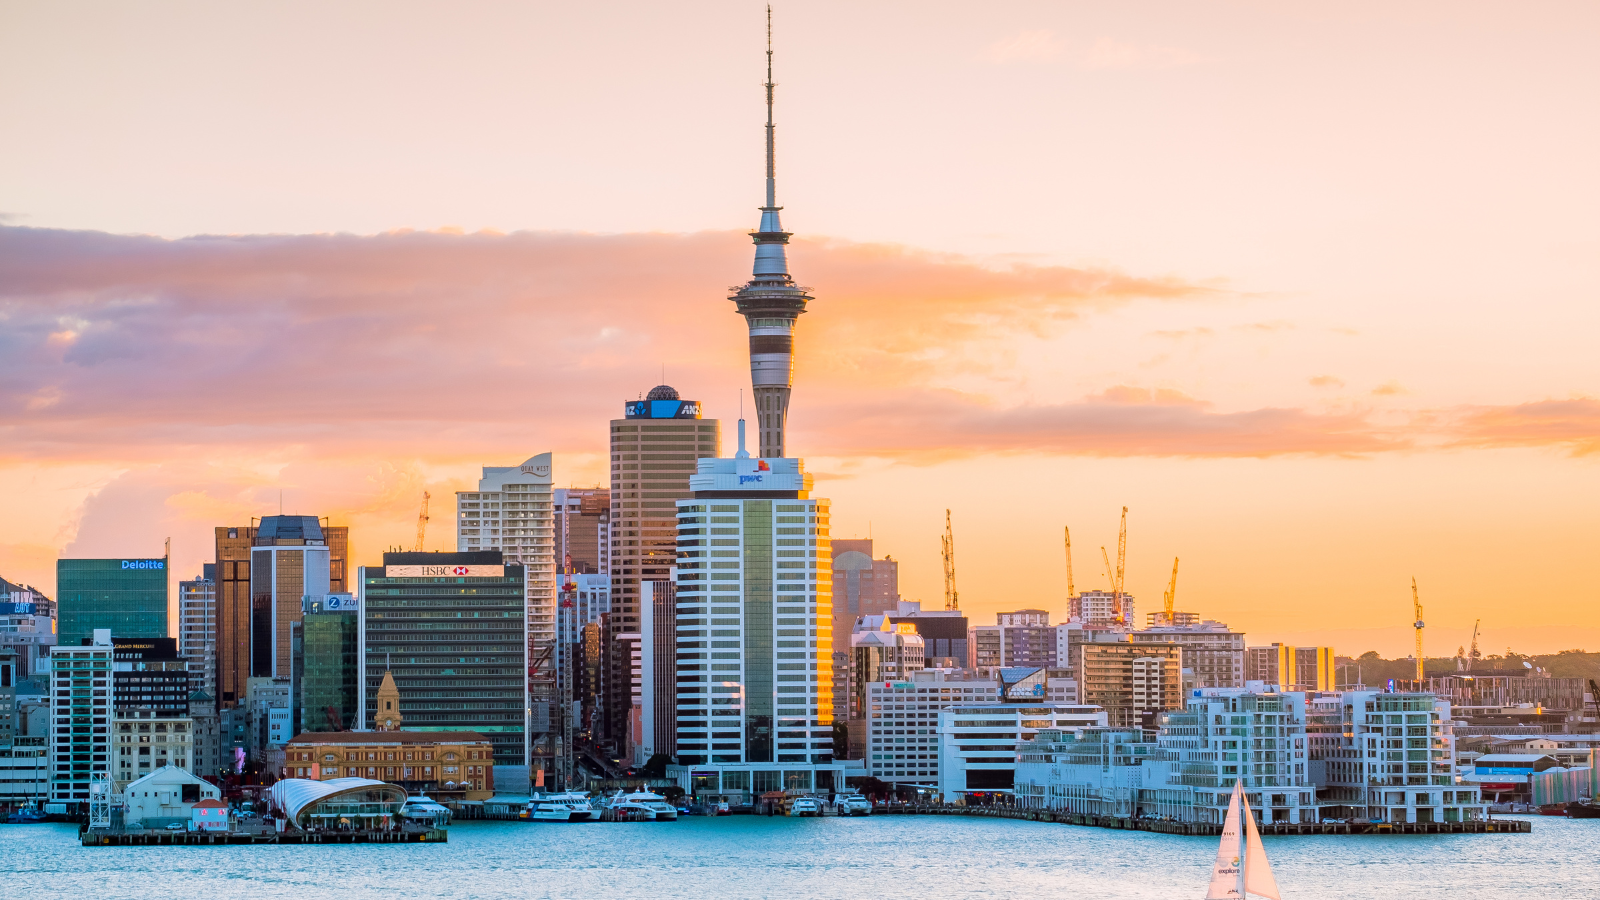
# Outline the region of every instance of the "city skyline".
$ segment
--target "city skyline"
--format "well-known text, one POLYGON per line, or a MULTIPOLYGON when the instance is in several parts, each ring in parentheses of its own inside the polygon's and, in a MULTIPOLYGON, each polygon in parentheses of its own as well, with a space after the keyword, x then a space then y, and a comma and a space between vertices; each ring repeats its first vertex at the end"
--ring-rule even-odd
MULTIPOLYGON (((1462 106, 1475 98, 1509 116, 1518 98, 1577 99, 1564 36, 1525 27, 1497 34, 1511 59, 1506 94, 1482 94, 1483 60, 1469 54, 1505 20, 1457 21, 1429 62, 1464 81, 1445 86, 1384 40, 1359 43, 1370 68, 1341 90, 1320 84, 1317 72, 1190 22, 1181 38, 1118 16, 1021 8, 968 34, 954 7, 906 24, 875 10, 840 35, 841 8, 780 9, 784 142, 792 262, 815 297, 795 348, 804 395, 788 427, 833 508, 836 537, 869 536, 899 561, 905 598, 938 601, 940 511, 954 509, 962 605, 977 622, 1002 609, 1067 607, 1059 529, 1074 528, 1078 586, 1104 587, 1095 547, 1115 546, 1116 508, 1131 506, 1129 590, 1153 609, 1174 555, 1185 558, 1177 605, 1266 640, 1405 654, 1411 645, 1408 577, 1418 576, 1429 612, 1428 655, 1449 656, 1481 617, 1488 650, 1558 651, 1600 638, 1584 551, 1594 532, 1600 386, 1582 340, 1595 328, 1593 246, 1592 129, 1534 116, 1524 137, 1485 134, 1462 106), (889 49, 869 63, 851 53, 904 24, 945 66, 889 49), (1459 223, 1465 174, 1510 166, 1524 175, 1473 184, 1477 230, 1459 223), (931 96, 962 98, 961 76, 1006 99, 993 111, 958 102, 936 116, 931 96), (1060 97, 1084 113, 1049 112, 1032 132, 1018 125, 1029 102, 1060 97), (1242 86, 1267 64, 1286 67, 1285 87, 1242 86), (873 104, 911 111, 904 133, 873 119, 873 104), (850 76, 895 90, 868 102, 847 90, 850 76), (905 140, 937 123, 953 136, 945 148, 905 140), (1171 109, 1173 97, 1223 120, 1210 126, 1171 109), (1417 97, 1434 98, 1420 124, 1400 116, 1417 97), (1537 609, 1504 601, 1530 592, 1556 601, 1537 609), (1407 140, 1381 161, 1383 137, 1399 127, 1407 140), (993 147, 959 132, 997 128, 993 147), (856 155, 825 146, 845 132, 856 155), (1167 146, 1152 120, 1184 139, 1167 146), (894 62, 917 78, 888 78, 894 62)), ((484 181, 445 198, 458 173, 417 159, 430 140, 394 138, 421 186, 412 205, 376 202, 357 185, 293 213, 235 186, 225 208, 202 196, 208 175, 133 153, 173 190, 171 203, 142 203, 136 178, 98 199, 65 187, 66 167, 31 155, 61 138, 11 149, 0 257, 10 335, 0 487, 31 514, 0 525, 0 575, 49 588, 55 557, 151 556, 172 535, 174 581, 198 574, 212 527, 282 512, 326 515, 351 530, 351 565, 373 565, 383 547, 410 544, 421 494, 471 490, 480 461, 553 451, 556 486, 606 483, 605 427, 618 401, 663 382, 704 403, 706 419, 737 419, 749 344, 726 308, 727 284, 748 267, 750 208, 759 203, 751 8, 702 8, 706 36, 673 35, 716 61, 681 66, 668 81, 692 100, 664 131, 705 152, 683 180, 604 156, 570 169, 576 192, 514 179, 527 211, 496 205, 484 181), (613 201, 630 186, 647 192, 635 209, 613 201)), ((1366 6, 1345 14, 1285 11, 1253 24, 1325 66, 1373 20, 1392 38, 1428 23, 1366 6), (1298 32, 1314 19, 1332 35, 1315 41, 1298 32)), ((65 23, 40 13, 9 28, 13 64, 49 72, 65 23)), ((84 86, 70 79, 0 105, 42 133, 51 96, 76 103, 84 86)), ((308 159, 301 190, 348 167, 358 131, 337 129, 329 157, 308 159)), ((398 99, 327 62, 333 85, 398 99)), ((458 549, 437 506, 428 549, 458 549)), ((552 122, 613 127, 561 103, 552 122)), ((237 122, 213 139, 249 160, 237 122)), ((630 82, 620 75, 584 96, 616 99, 630 82)), ((410 9, 383 29, 419 29, 426 17, 410 9)), ((652 60, 622 56, 610 62, 637 76, 652 60)), ((266 185, 294 184, 289 171, 265 164, 266 185)), ((321 108, 314 102, 290 131, 304 135, 321 108)), ((142 72, 120 91, 155 90, 142 72)), ((585 43, 597 21, 569 21, 585 43)), ((273 109, 272 88, 244 104, 273 109)), ((615 37, 637 48, 636 21, 615 37)), ((149 123, 127 122, 127 148, 149 123)))

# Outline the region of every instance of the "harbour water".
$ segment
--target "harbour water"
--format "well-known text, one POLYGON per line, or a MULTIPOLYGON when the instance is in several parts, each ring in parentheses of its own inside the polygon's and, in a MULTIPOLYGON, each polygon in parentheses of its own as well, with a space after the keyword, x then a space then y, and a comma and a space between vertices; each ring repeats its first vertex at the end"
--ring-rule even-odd
MULTIPOLYGON (((153 900, 181 897, 241 897, 298 900, 497 900, 652 898, 715 900, 871 898, 877 900, 1082 897, 1177 900, 1204 896, 1215 840, 1008 820, 893 816, 811 819, 736 816, 685 818, 676 823, 582 824, 463 822, 451 826, 447 845, 359 845, 83 848, 72 825, 0 826, 0 897, 153 900)), ((1346 898, 1444 898, 1560 900, 1600 896, 1600 822, 1536 817, 1532 834, 1265 838, 1267 850, 1287 900, 1346 898)))

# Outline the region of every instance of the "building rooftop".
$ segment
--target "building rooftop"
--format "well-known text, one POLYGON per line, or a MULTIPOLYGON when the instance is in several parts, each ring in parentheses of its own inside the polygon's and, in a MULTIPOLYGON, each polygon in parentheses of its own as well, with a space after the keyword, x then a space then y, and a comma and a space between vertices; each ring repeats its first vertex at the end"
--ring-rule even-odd
POLYGON ((297 744, 312 744, 365 745, 433 742, 431 743, 470 743, 474 742, 489 743, 488 738, 478 732, 462 731, 403 731, 340 732, 310 732, 297 735, 288 743, 297 744))
POLYGON ((255 536, 259 540, 300 540, 321 542, 325 540, 319 518, 315 516, 290 516, 281 515, 262 517, 255 536))

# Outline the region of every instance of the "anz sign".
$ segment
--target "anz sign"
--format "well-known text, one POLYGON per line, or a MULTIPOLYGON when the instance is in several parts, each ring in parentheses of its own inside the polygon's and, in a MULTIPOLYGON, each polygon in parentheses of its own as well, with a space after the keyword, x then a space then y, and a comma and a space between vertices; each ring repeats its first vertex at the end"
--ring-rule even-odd
POLYGON ((697 419, 701 417, 701 409, 698 401, 682 400, 641 400, 625 402, 625 418, 676 419, 697 419))

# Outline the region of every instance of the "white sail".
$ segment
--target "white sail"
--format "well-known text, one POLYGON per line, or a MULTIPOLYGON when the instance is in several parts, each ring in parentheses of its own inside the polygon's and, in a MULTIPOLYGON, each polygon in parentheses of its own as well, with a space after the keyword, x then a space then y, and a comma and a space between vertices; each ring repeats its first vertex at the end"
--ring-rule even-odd
POLYGON ((1241 815, 1242 785, 1236 782, 1224 824, 1221 840, 1206 900, 1244 900, 1241 865, 1245 862, 1241 855, 1245 845, 1241 838, 1241 815))
POLYGON ((1246 830, 1245 869, 1245 887, 1247 895, 1253 895, 1272 900, 1281 900, 1280 895, 1257 828, 1246 801, 1244 805, 1246 830))

